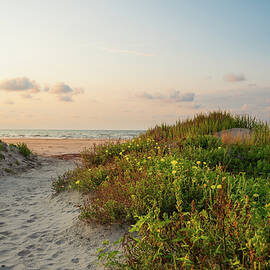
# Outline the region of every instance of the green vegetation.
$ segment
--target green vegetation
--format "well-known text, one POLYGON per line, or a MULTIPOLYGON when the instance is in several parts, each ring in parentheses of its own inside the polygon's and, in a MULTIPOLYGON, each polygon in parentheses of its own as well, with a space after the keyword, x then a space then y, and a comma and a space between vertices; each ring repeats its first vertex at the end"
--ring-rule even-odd
POLYGON ((16 145, 12 144, 9 145, 12 147, 16 147, 18 149, 19 153, 21 153, 24 157, 29 158, 32 153, 30 149, 29 149, 25 143, 17 143, 16 145))
POLYGON ((9 168, 7 168, 2 169, 6 172, 11 174, 15 172, 11 169, 9 168))
POLYGON ((269 127, 265 124, 247 116, 234 116, 225 112, 212 112, 207 115, 201 114, 190 120, 179 122, 172 126, 162 125, 149 130, 138 138, 126 142, 95 147, 93 150, 84 153, 82 166, 59 177, 53 185, 54 190, 58 192, 69 189, 75 189, 90 195, 88 200, 81 209, 81 218, 89 222, 108 223, 127 223, 131 225, 129 234, 125 235, 121 241, 124 252, 100 250, 99 258, 104 259, 107 267, 112 269, 269 269, 270 231, 269 221, 270 209, 270 139, 269 127), (236 140, 229 143, 225 139, 212 136, 215 132, 232 128, 247 128, 253 130, 253 135, 245 140, 236 140))

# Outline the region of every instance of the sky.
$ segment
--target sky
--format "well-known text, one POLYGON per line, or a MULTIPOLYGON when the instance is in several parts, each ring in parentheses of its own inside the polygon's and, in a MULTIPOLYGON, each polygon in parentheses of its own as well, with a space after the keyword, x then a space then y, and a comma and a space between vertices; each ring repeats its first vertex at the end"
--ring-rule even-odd
POLYGON ((228 0, 224 1, 210 0, 48 0, 0 0, 0 128, 75 129, 146 129, 165 122, 170 124, 180 119, 185 119, 201 112, 207 112, 220 109, 239 114, 249 114, 263 120, 270 121, 270 0, 228 0))

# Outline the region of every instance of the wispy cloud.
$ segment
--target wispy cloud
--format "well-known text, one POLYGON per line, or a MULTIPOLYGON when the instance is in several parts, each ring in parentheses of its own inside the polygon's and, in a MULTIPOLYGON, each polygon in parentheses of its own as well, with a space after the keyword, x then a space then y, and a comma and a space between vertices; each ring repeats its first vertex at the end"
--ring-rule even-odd
POLYGON ((166 93, 162 94, 158 93, 153 94, 145 92, 142 92, 144 93, 138 95, 138 97, 149 100, 160 100, 167 103, 173 103, 190 102, 194 101, 195 95, 195 93, 191 92, 187 92, 181 93, 180 91, 176 90, 171 90, 166 93))
POLYGON ((246 79, 244 75, 242 74, 236 74, 230 73, 224 76, 224 80, 227 82, 236 82, 245 81, 246 79))
POLYGON ((72 97, 68 96, 58 96, 58 100, 64 102, 73 102, 73 101, 72 97))
POLYGON ((100 48, 104 51, 111 53, 125 54, 134 55, 140 56, 151 57, 155 56, 155 54, 132 50, 119 49, 107 48, 100 48))
POLYGON ((180 91, 176 90, 172 90, 170 96, 169 95, 170 100, 171 100, 175 102, 190 102, 194 101, 195 94, 193 93, 180 93, 180 91))

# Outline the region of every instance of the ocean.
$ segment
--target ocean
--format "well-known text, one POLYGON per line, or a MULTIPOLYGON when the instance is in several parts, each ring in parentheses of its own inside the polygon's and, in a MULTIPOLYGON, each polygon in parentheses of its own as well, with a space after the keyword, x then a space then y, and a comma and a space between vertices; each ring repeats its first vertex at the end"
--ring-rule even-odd
POLYGON ((41 129, 0 129, 0 138, 45 138, 49 139, 50 138, 55 138, 64 139, 69 138, 92 139, 131 139, 140 135, 146 131, 144 130, 53 130, 47 129, 49 130, 41 129))

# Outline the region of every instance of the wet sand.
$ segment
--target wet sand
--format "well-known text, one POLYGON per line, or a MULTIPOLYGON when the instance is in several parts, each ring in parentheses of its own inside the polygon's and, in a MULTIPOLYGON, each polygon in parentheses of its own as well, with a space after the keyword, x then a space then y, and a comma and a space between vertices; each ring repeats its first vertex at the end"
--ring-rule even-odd
POLYGON ((2 176, 0 179, 0 269, 21 269, 45 269, 103 269, 97 265, 97 249, 102 247, 102 241, 106 239, 113 241, 118 240, 123 234, 125 229, 115 226, 105 227, 98 225, 86 225, 78 219, 79 210, 77 205, 81 202, 81 196, 77 193, 63 193, 58 196, 52 197, 51 186, 52 179, 75 166, 74 161, 63 161, 58 159, 48 158, 39 158, 42 165, 39 169, 34 168, 19 175, 11 176, 2 176))
POLYGON ((47 157, 56 156, 66 155, 77 154, 77 155, 84 150, 93 147, 94 143, 95 145, 104 144, 110 142, 115 142, 118 140, 92 139, 49 139, 15 138, 1 138, 1 140, 9 144, 15 144, 21 142, 26 143, 30 150, 35 154, 47 157))

